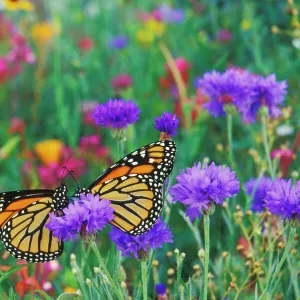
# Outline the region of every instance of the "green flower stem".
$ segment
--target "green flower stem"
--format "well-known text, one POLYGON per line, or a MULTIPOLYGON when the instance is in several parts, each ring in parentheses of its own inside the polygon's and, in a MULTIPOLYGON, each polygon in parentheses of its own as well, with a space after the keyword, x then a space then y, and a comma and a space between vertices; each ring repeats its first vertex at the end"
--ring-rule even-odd
POLYGON ((275 175, 272 162, 271 159, 270 152, 270 148, 268 140, 267 131, 267 117, 266 115, 262 115, 261 117, 262 131, 263 137, 263 141, 265 152, 266 157, 268 165, 270 175, 273 181, 275 177, 275 175))
POLYGON ((108 280, 111 286, 111 287, 115 294, 118 299, 122 299, 123 300, 124 298, 122 294, 119 290, 117 286, 111 276, 100 253, 96 244, 95 241, 91 241, 90 245, 94 252, 98 260, 100 267, 103 271, 107 277, 108 280))
POLYGON ((121 140, 117 142, 118 146, 118 159, 120 159, 124 157, 124 140, 121 140))
POLYGON ((234 163, 233 153, 232 140, 233 140, 232 135, 232 117, 233 117, 231 113, 227 112, 226 114, 227 124, 227 133, 228 147, 229 163, 230 167, 233 167, 234 163))
POLYGON ((210 220, 209 215, 204 214, 204 226, 205 244, 205 256, 204 275, 204 287, 203 300, 207 300, 208 294, 208 278, 209 260, 210 242, 210 235, 209 237, 210 231, 210 220))
POLYGON ((180 291, 179 290, 180 288, 181 276, 183 265, 183 261, 184 257, 182 257, 179 255, 179 251, 176 251, 175 249, 177 268, 177 275, 176 280, 174 286, 174 298, 175 300, 179 298, 180 299, 184 299, 179 296, 178 296, 180 291))
POLYGON ((147 282, 148 284, 147 275, 147 262, 146 260, 142 260, 141 263, 142 280, 143 296, 143 300, 147 300, 147 293, 148 295, 147 288, 147 282))
POLYGON ((290 231, 287 244, 286 246, 283 254, 282 257, 276 267, 274 272, 271 277, 265 289, 259 299, 263 299, 263 298, 267 293, 270 287, 271 287, 272 290, 272 286, 281 269, 281 268, 285 261, 287 257, 290 252, 296 231, 296 228, 291 228, 290 231))

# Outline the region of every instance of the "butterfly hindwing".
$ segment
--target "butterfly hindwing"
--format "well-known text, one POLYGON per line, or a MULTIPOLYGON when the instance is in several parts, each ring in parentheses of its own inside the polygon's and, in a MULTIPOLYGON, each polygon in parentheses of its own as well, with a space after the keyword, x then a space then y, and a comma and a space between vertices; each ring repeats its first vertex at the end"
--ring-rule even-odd
POLYGON ((44 262, 55 259, 61 255, 63 251, 63 243, 53 236, 51 231, 45 226, 49 220, 49 213, 54 213, 64 208, 68 204, 66 195, 67 191, 66 186, 63 184, 55 190, 36 190, 13 192, 4 193, 0 194, 0 200, 2 197, 2 207, 0 211, 0 235, 5 247, 11 254, 17 258, 32 262, 44 262))
POLYGON ((115 218, 111 221, 111 224, 132 235, 139 235, 151 229, 156 222, 163 206, 161 190, 161 185, 154 180, 148 175, 130 174, 132 175, 115 178, 101 184, 97 192, 102 199, 107 199, 111 201, 111 205, 114 209, 114 214, 115 218))

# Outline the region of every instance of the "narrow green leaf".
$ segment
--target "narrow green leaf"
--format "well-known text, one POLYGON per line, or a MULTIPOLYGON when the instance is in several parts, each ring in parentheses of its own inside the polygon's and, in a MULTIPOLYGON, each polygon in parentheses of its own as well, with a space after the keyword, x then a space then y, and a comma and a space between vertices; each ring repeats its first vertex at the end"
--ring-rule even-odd
POLYGON ((0 279, 0 283, 7 278, 12 274, 17 271, 21 269, 26 266, 28 265, 24 264, 23 265, 19 265, 12 268, 3 275, 0 279))
POLYGON ((57 299, 55 300, 70 300, 77 299, 79 296, 77 294, 71 293, 64 293, 60 295, 59 295, 57 299))
POLYGON ((48 295, 45 291, 41 290, 36 290, 33 292, 38 293, 44 296, 45 298, 45 300, 53 300, 53 298, 48 295))

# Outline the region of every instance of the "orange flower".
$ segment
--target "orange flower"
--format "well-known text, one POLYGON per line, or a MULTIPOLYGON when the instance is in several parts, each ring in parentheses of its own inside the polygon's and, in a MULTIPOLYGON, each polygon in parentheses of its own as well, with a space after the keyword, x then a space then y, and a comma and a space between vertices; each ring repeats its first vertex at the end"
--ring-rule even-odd
POLYGON ((48 165, 52 163, 58 163, 61 157, 63 147, 63 143, 59 140, 51 139, 47 140, 46 140, 36 143, 34 148, 37 155, 44 165, 48 165))

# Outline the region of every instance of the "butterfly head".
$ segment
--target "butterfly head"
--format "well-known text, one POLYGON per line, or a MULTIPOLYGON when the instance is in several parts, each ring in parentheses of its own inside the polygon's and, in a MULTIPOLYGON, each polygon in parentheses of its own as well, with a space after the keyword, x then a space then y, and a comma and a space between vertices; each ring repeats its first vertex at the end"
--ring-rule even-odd
POLYGON ((68 190, 66 185, 63 181, 55 190, 53 195, 56 206, 56 209, 62 209, 68 206, 68 199, 67 194, 68 190))

